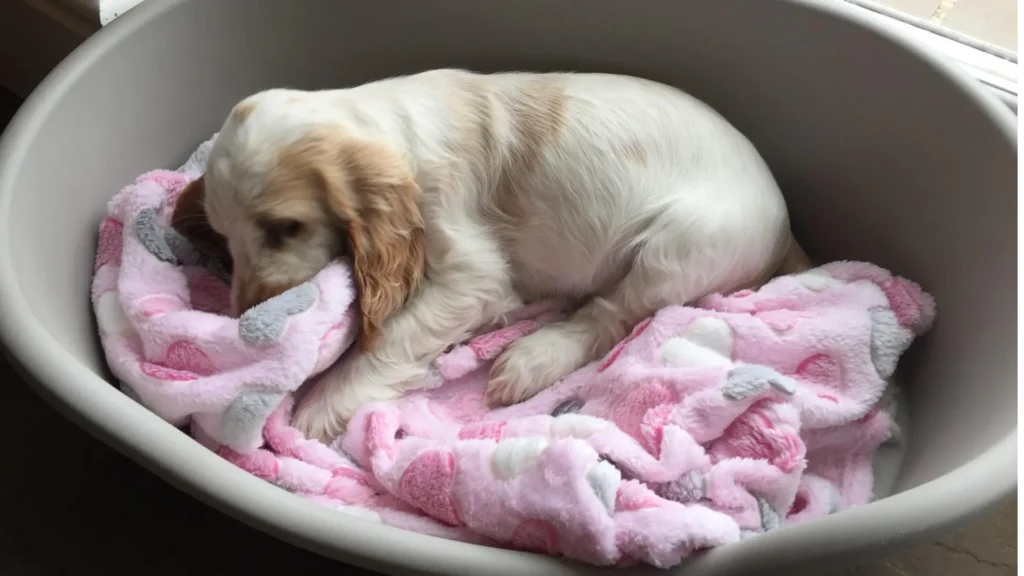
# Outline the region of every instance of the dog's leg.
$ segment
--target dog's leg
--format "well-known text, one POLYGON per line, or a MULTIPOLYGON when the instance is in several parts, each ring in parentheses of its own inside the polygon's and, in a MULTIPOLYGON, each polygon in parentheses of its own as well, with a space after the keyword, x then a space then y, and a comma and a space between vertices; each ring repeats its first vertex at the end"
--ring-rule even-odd
POLYGON ((492 368, 485 399, 492 406, 507 405, 526 400, 596 358, 606 353, 625 336, 630 327, 657 309, 653 307, 624 306, 633 282, 628 278, 606 296, 595 297, 586 303, 567 319, 550 324, 512 343, 498 358, 492 368))
POLYGON ((409 302, 384 322, 381 341, 372 352, 352 352, 334 365, 299 401, 293 419, 293 425, 309 437, 328 442, 343 433, 348 420, 364 405, 372 402, 393 400, 420 386, 428 372, 430 363, 448 346, 464 339, 482 324, 497 321, 499 317, 523 305, 510 284, 503 259, 485 262, 476 257, 471 266, 473 270, 453 275, 439 274, 438 278, 451 278, 455 281, 443 282, 428 279, 409 302))
POLYGON ((522 401, 549 387, 575 370, 608 353, 637 323, 666 306, 687 304, 710 293, 737 289, 763 274, 773 265, 772 247, 777 233, 767 233, 764 242, 750 242, 750 236, 723 229, 694 237, 688 218, 668 213, 656 223, 658 229, 651 234, 635 256, 629 272, 614 286, 597 294, 567 320, 551 324, 513 343, 497 360, 492 368, 486 398, 491 405, 505 405, 522 401))

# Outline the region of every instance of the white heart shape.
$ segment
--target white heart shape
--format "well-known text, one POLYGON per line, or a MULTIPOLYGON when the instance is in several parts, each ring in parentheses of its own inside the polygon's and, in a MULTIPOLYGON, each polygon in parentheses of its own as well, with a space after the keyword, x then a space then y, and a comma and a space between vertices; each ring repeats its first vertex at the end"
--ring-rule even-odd
POLYGON ((731 360, 715 351, 683 338, 672 338, 663 343, 661 347, 661 360, 664 365, 672 367, 696 367, 719 366, 727 367, 731 365, 731 360))
POLYGON ((733 342, 732 330, 728 323, 721 319, 709 316, 697 318, 683 329, 679 336, 727 357, 731 357, 733 342))
POLYGON ((725 321, 718 318, 708 316, 698 318, 686 326, 677 337, 668 340, 661 345, 661 356, 663 363, 671 366, 690 367, 715 365, 726 366, 730 365, 733 345, 733 337, 731 328, 725 321))
POLYGON ((132 324, 124 311, 119 300, 119 294, 115 291, 109 291, 99 297, 96 307, 96 316, 99 329, 104 334, 117 337, 124 336, 133 332, 132 324))
POLYGON ((590 416, 572 413, 568 414, 564 414, 552 420, 550 428, 550 434, 554 437, 568 437, 585 439, 609 427, 610 423, 606 420, 590 416))
POLYGON ((609 514, 614 513, 616 496, 621 480, 621 472, 613 465, 607 461, 601 461, 587 472, 586 478, 591 488, 597 497, 605 507, 609 514))
POLYGON ((512 479, 531 467, 547 447, 547 442, 544 438, 536 437, 527 437, 525 438, 509 438, 498 443, 491 457, 492 461, 492 469, 496 478, 500 480, 507 480, 512 479))
POLYGON ((807 289, 816 292, 821 292, 829 288, 835 287, 843 284, 842 282, 834 278, 824 271, 818 270, 814 270, 797 276, 796 277, 807 289))

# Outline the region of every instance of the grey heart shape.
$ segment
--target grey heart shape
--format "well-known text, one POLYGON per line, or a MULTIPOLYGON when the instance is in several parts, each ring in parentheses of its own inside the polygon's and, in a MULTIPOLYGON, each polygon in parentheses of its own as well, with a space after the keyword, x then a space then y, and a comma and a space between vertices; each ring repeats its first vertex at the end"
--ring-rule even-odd
POLYGON ((276 408, 284 398, 284 393, 259 391, 242 391, 223 413, 221 425, 222 438, 225 444, 234 448, 244 447, 253 440, 254 435, 260 435, 265 421, 276 408))
POLYGON ((780 528, 783 523, 783 518, 781 514, 773 508, 769 502, 759 495, 756 499, 761 519, 762 531, 767 532, 780 528))
POLYGON ((168 244, 163 230, 158 224, 156 211, 150 207, 140 211, 136 217, 135 222, 136 233, 140 241, 149 252, 159 259, 170 264, 177 265, 178 260, 174 252, 168 244))
POLYGON ((682 503, 692 503, 697 502, 704 498, 706 490, 706 478, 698 471, 692 469, 689 473, 684 474, 672 481, 661 485, 657 491, 660 496, 667 499, 682 503))
POLYGON ((295 287, 252 308, 243 313, 239 322, 239 336, 245 341, 251 344, 261 346, 279 342, 284 336, 287 326, 288 319, 309 309, 315 302, 319 291, 310 281, 295 287))
POLYGON ((576 398, 572 398, 565 401, 560 404, 553 410, 551 414, 553 417, 557 417, 566 414, 576 413, 583 407, 584 403, 582 400, 576 398))
POLYGON ((151 208, 147 208, 140 211, 135 220, 136 233, 140 241, 147 250, 159 259, 173 265, 185 265, 200 266, 207 269, 219 279, 226 283, 230 283, 230 274, 219 261, 201 253, 184 237, 172 228, 163 229, 158 222, 157 211, 151 208))
POLYGON ((753 396, 770 386, 790 395, 795 392, 795 384, 792 379, 782 375, 770 367, 752 364, 738 365, 730 371, 722 391, 723 395, 730 400, 742 400, 753 396))
POLYGON ((231 279, 230 274, 219 260, 208 256, 195 249, 190 241, 172 228, 167 228, 165 232, 165 241, 171 251, 182 265, 199 266, 209 271, 224 283, 230 283, 231 279))

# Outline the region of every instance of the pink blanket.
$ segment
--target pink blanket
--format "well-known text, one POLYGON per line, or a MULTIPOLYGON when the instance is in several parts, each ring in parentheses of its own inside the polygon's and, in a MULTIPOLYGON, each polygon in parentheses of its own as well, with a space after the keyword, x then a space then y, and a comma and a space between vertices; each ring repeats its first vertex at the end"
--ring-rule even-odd
POLYGON ((288 425, 292 390, 334 360, 353 339, 352 291, 344 264, 331 267, 300 293, 274 299, 246 321, 219 317, 228 296, 214 266, 196 259, 165 231, 167 206, 203 161, 200 155, 181 171, 150 173, 119 194, 102 229, 93 294, 103 343, 113 371, 142 403, 172 421, 189 425, 197 440, 249 472, 305 498, 375 521, 449 538, 565 556, 599 565, 674 565, 695 550, 721 545, 868 502, 872 494, 872 455, 892 431, 891 415, 880 399, 902 353, 934 320, 934 302, 917 285, 866 263, 838 262, 800 275, 776 279, 758 291, 706 297, 696 307, 669 307, 642 323, 612 352, 524 404, 488 412, 482 402, 489 363, 511 342, 559 316, 557 308, 543 303, 526 308, 509 327, 475 338, 439 358, 427 388, 395 403, 366 406, 351 422, 347 433, 333 448, 304 438, 288 425), (153 229, 179 258, 161 260, 153 229), (152 217, 138 218, 155 201, 152 217))

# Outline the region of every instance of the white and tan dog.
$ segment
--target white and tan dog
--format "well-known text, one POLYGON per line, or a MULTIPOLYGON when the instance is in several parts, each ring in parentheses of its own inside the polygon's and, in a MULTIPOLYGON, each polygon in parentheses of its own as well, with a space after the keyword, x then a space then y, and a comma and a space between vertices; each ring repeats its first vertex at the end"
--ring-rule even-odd
POLYGON ((493 405, 523 401, 606 352, 639 321, 663 306, 688 303, 706 294, 754 285, 770 276, 800 248, 792 241, 785 202, 767 166, 749 141, 708 106, 671 87, 635 78, 595 74, 477 74, 455 70, 438 70, 340 90, 310 92, 276 89, 250 96, 233 108, 210 154, 206 174, 186 191, 177 220, 195 223, 197 213, 213 230, 190 232, 213 245, 222 234, 234 265, 232 300, 236 313, 311 278, 334 258, 350 253, 359 290, 362 319, 358 350, 342 358, 299 402, 293 423, 309 435, 326 441, 338 436, 355 411, 367 402, 396 398, 418 384, 434 357, 480 328, 502 322, 504 316, 527 301, 564 296, 578 303, 572 315, 515 342, 494 364, 486 397, 493 405))

